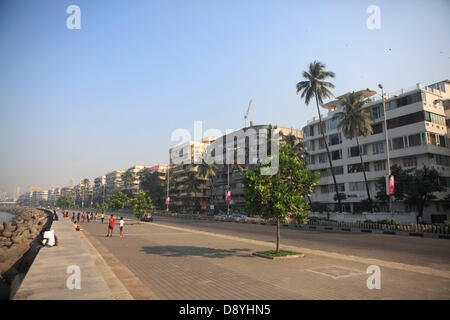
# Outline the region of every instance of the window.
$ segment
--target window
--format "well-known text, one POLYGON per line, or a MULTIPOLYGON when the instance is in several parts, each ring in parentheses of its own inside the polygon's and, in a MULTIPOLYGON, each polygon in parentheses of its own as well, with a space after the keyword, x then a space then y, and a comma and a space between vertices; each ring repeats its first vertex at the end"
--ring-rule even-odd
POLYGON ((436 160, 436 164, 444 166, 450 166, 450 156, 438 155, 436 154, 435 156, 436 160))
POLYGON ((378 142, 380 143, 374 143, 372 146, 372 150, 374 155, 383 153, 385 152, 384 147, 385 147, 383 142, 378 142))
POLYGON ((319 142, 319 150, 325 149, 325 143, 323 138, 322 138, 318 140, 319 142))
POLYGON ((398 137, 400 138, 396 138, 392 139, 393 148, 394 150, 401 149, 405 148, 404 140, 403 137, 398 137))
POLYGON ((383 105, 381 104, 377 104, 371 108, 372 114, 372 116, 376 119, 380 118, 384 116, 383 105))
POLYGON ((349 191, 361 191, 365 190, 365 182, 350 182, 349 185, 349 191))
POLYGON ((412 113, 407 115, 387 120, 387 125, 388 129, 391 129, 423 121, 425 120, 425 116, 423 111, 419 111, 419 112, 412 113))
POLYGON ((315 164, 315 156, 313 155, 309 156, 307 156, 306 159, 306 163, 307 165, 314 164, 315 164))
MULTIPOLYGON (((355 147, 348 148, 348 156, 349 158, 359 156, 358 148, 357 146, 353 146, 355 147)), ((365 145, 361 145, 362 155, 367 155, 367 146, 365 145)))
POLYGON ((331 157, 333 161, 342 159, 342 150, 336 150, 331 152, 331 157))
MULTIPOLYGON (((349 175, 350 174, 360 172, 362 172, 362 168, 361 163, 356 163, 358 164, 352 164, 347 166, 349 175)), ((369 163, 365 163, 365 171, 371 171, 369 170, 370 168, 369 163)))
POLYGON ((446 136, 439 135, 439 145, 442 147, 448 147, 448 142, 447 144, 448 138, 447 140, 446 136))
MULTIPOLYGON (((317 170, 320 172, 322 178, 323 177, 327 177, 331 176, 331 170, 330 168, 326 168, 326 169, 317 170)), ((339 166, 337 167, 333 167, 333 168, 335 175, 342 175, 344 173, 343 166, 339 166)))
POLYGON ((439 124, 444 126, 446 125, 445 118, 445 117, 440 115, 425 111, 424 112, 425 116, 425 120, 434 123, 439 124))
POLYGON ((326 163, 328 160, 327 154, 325 153, 321 154, 319 156, 319 163, 326 163))
POLYGON ((337 167, 333 167, 334 174, 336 175, 340 175, 344 174, 344 168, 343 166, 339 166, 337 167))
POLYGON ((404 158, 403 161, 403 167, 416 167, 417 165, 417 159, 414 157, 407 157, 409 158, 404 158))
POLYGON ((428 138, 427 141, 428 139, 428 144, 430 144, 436 146, 437 144, 437 142, 436 135, 432 133, 427 133, 428 138))
POLYGON ((342 140, 341 133, 337 133, 329 136, 328 139, 329 145, 333 146, 334 145, 341 144, 342 142, 342 140))
POLYGON ((326 129, 327 131, 331 130, 336 129, 339 123, 339 119, 337 118, 334 118, 327 120, 326 125, 326 129))
POLYGON ((412 104, 417 102, 422 101, 422 96, 420 92, 416 93, 387 102, 386 105, 387 110, 389 110, 401 107, 412 104))
POLYGON ((310 125, 312 126, 309 126, 309 132, 310 132, 309 136, 314 136, 314 125, 310 125))
POLYGON ((307 141, 305 144, 305 145, 307 149, 307 150, 314 151, 315 149, 315 145, 314 140, 309 140, 311 141, 307 141))
POLYGON ((383 132, 383 127, 382 123, 377 123, 372 125, 372 131, 373 129, 372 135, 378 134, 383 132))
POLYGON ((384 160, 380 161, 376 161, 372 163, 374 163, 374 171, 385 171, 386 169, 386 161, 384 160))
POLYGON ((421 135, 419 134, 414 134, 416 135, 412 135, 408 136, 409 143, 409 147, 420 146, 421 144, 421 135))

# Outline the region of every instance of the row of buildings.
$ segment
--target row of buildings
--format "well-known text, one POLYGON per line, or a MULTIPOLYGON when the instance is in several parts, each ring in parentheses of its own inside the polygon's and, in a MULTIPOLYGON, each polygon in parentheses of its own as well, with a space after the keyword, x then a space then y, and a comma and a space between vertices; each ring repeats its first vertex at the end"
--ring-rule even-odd
MULTIPOLYGON (((365 108, 369 108, 375 119, 372 124, 373 133, 359 138, 362 150, 358 150, 355 139, 347 139, 338 129, 338 120, 334 116, 342 110, 338 100, 328 102, 321 107, 326 110, 322 117, 339 191, 346 195, 343 205, 346 212, 356 212, 360 209, 361 201, 367 198, 359 153, 360 151, 365 162, 370 195, 374 199, 377 193, 376 184, 381 177, 387 176, 387 148, 389 148, 391 166, 395 164, 405 168, 418 168, 426 166, 435 168, 441 174, 440 184, 450 188, 450 151, 449 147, 450 113, 450 81, 446 80, 427 86, 419 84, 415 87, 384 95, 386 114, 385 116, 382 97, 374 91, 367 89, 365 108), (388 134, 388 147, 385 136, 386 129, 388 134)), ((226 211, 228 206, 237 211, 245 205, 244 188, 242 181, 246 171, 261 160, 261 154, 267 154, 269 137, 273 128, 270 124, 254 126, 251 122, 250 126, 219 137, 206 137, 199 141, 189 141, 169 149, 170 161, 169 165, 159 165, 149 168, 161 172, 161 178, 167 186, 165 192, 170 198, 170 209, 176 211, 226 211), (205 157, 216 163, 215 175, 212 179, 200 176, 198 172, 205 157), (231 164, 239 157, 239 165, 231 164)), ((306 160, 308 168, 321 173, 320 183, 311 196, 311 202, 327 206, 331 210, 335 210, 334 187, 325 146, 319 126, 319 119, 313 118, 300 130, 281 127, 277 127, 283 135, 291 134, 302 140, 307 152, 306 160)), ((114 191, 128 189, 134 195, 140 190, 139 172, 147 167, 135 166, 125 170, 116 170, 94 179, 94 183, 86 189, 92 200, 107 199, 114 191), (124 174, 129 171, 126 186, 123 180, 124 174)), ((46 199, 50 202, 62 194, 70 192, 78 194, 82 185, 72 187, 58 188, 50 190, 35 190, 26 194, 25 199, 46 199)), ((447 219, 449 214, 439 201, 449 194, 446 188, 426 210, 424 218, 430 220, 432 215, 438 215, 447 219)), ((395 200, 393 209, 400 212, 415 211, 403 203, 395 200)), ((380 203, 378 207, 387 212, 387 204, 380 203)))

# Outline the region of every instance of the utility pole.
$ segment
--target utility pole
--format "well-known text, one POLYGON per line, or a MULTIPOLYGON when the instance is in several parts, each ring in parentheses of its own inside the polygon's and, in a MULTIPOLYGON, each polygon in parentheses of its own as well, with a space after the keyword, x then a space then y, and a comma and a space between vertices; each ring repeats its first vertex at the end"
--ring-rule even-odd
POLYGON ((169 192, 170 176, 170 166, 169 164, 167 171, 167 182, 166 186, 167 184, 166 197, 166 212, 169 212, 169 204, 168 200, 169 196, 169 192))
POLYGON ((389 197, 389 210, 391 214, 391 219, 393 220, 392 196, 390 193, 389 189, 389 185, 391 174, 390 156, 390 152, 388 136, 387 118, 385 102, 384 89, 383 87, 380 83, 378 86, 382 91, 383 108, 384 112, 384 121, 385 131, 386 151, 387 157, 388 175, 386 181, 386 192, 389 197))
POLYGON ((228 193, 230 190, 230 184, 229 167, 229 163, 227 163, 227 192, 226 196, 227 206, 227 215, 231 214, 229 213, 230 205, 230 200, 227 199, 228 193))

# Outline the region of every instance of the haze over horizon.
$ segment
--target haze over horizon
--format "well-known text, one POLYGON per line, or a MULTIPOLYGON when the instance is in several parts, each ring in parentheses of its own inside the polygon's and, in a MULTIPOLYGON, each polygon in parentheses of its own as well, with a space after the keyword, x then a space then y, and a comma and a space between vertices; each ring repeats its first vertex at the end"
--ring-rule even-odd
POLYGON ((301 74, 313 60, 318 60, 326 64, 326 69, 336 73, 333 93, 337 96, 350 91, 376 87, 381 82, 388 93, 420 83, 429 84, 450 78, 450 41, 448 37, 450 2, 445 0, 424 1, 316 1, 199 1, 103 1, 71 0, 23 1, 5 0, 0 3, 0 149, 0 189, 12 194, 18 185, 24 193, 31 184, 47 188, 68 185, 72 178, 75 184, 85 177, 91 179, 116 169, 125 169, 134 165, 151 165, 168 163, 168 149, 175 144, 170 138, 175 129, 184 128, 193 133, 194 120, 202 120, 204 129, 217 128, 223 132, 227 129, 242 127, 249 100, 254 99, 248 119, 257 124, 273 124, 300 129, 316 114, 315 105, 306 106, 295 91, 295 84, 302 79, 301 74), (72 4, 81 8, 81 30, 70 30, 66 27, 67 9, 72 4), (365 11, 372 4, 381 8, 381 29, 368 30, 366 22, 370 15, 365 11))

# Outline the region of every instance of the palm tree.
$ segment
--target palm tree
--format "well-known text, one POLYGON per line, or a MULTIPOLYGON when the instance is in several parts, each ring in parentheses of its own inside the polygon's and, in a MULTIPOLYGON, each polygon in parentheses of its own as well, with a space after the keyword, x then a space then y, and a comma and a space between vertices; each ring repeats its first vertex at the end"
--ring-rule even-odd
POLYGON ((124 185, 126 189, 130 188, 132 187, 134 182, 134 178, 132 173, 131 170, 128 170, 123 173, 122 172, 121 178, 124 185))
POLYGON ((210 203, 212 203, 213 180, 216 175, 217 166, 215 163, 209 164, 204 161, 204 159, 202 159, 202 163, 197 166, 197 175, 205 179, 210 179, 210 203))
POLYGON ((324 70, 326 66, 322 63, 318 61, 315 61, 309 65, 309 70, 302 73, 302 77, 306 79, 297 83, 296 88, 297 94, 302 91, 301 98, 305 100, 306 105, 309 105, 312 97, 315 97, 320 127, 326 149, 331 172, 333 178, 337 201, 338 201, 339 211, 342 212, 342 207, 337 184, 327 140, 325 134, 323 127, 322 119, 320 111, 319 104, 323 104, 323 99, 334 97, 334 96, 328 88, 334 88, 335 86, 331 82, 323 81, 327 78, 334 78, 335 73, 324 70))
POLYGON ((199 190, 199 186, 200 184, 198 180, 198 178, 195 172, 190 172, 187 177, 186 186, 186 190, 188 193, 192 193, 195 194, 191 197, 190 197, 192 200, 191 207, 192 205, 192 211, 194 214, 194 203, 196 194, 199 190))
POLYGON ((369 108, 364 108, 365 101, 363 101, 361 93, 352 92, 340 98, 340 103, 343 107, 345 109, 334 116, 339 119, 338 130, 342 131, 342 132, 347 139, 356 138, 357 145, 364 177, 367 194, 371 212, 373 212, 372 204, 372 200, 370 196, 364 161, 363 161, 361 149, 358 136, 360 135, 367 136, 367 132, 374 132, 369 122, 375 119, 372 115, 369 108))

